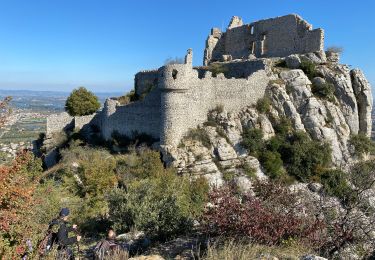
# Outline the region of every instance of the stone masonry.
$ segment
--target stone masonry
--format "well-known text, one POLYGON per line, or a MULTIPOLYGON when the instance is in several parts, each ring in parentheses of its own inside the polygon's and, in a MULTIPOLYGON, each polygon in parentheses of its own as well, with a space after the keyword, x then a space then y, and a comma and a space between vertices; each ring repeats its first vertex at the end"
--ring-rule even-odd
MULTIPOLYGON (((247 107, 255 105, 259 99, 269 94, 266 88, 274 81, 286 79, 278 79, 272 71, 275 62, 283 60, 293 68, 299 68, 300 58, 306 58, 318 64, 326 64, 327 60, 323 50, 324 40, 324 33, 322 29, 312 30, 312 26, 297 15, 288 15, 281 17, 264 20, 245 25, 240 17, 233 17, 225 33, 213 28, 207 40, 203 63, 208 66, 193 67, 193 51, 189 49, 186 54, 184 64, 169 64, 154 70, 142 71, 135 75, 135 93, 141 98, 137 101, 122 106, 116 99, 107 99, 103 109, 91 118, 71 118, 66 114, 49 117, 47 127, 47 136, 55 132, 72 125, 79 128, 90 125, 96 125, 104 139, 109 140, 115 132, 131 137, 136 133, 142 133, 147 134, 160 141, 160 145, 164 147, 177 147, 181 140, 189 131, 205 122, 209 112, 219 106, 223 106, 228 113, 237 113, 247 107)), ((369 85, 361 72, 345 70, 345 66, 335 66, 345 72, 345 80, 336 77, 332 70, 323 66, 321 72, 336 88, 335 92, 344 109, 343 114, 351 130, 355 135, 359 131, 368 135, 371 131, 371 96, 368 92, 369 85), (351 89, 351 77, 354 85, 351 89), (357 100, 361 101, 357 109, 357 100)))
POLYGON ((221 32, 219 28, 213 28, 206 41, 206 46, 204 54, 204 64, 207 65, 212 62, 217 61, 222 61, 228 58, 229 55, 231 59, 246 59, 250 57, 285 57, 292 54, 298 54, 318 52, 322 52, 324 48, 324 31, 321 29, 312 30, 312 26, 297 15, 288 15, 284 16, 263 20, 244 25, 241 18, 234 16, 225 32, 221 32))

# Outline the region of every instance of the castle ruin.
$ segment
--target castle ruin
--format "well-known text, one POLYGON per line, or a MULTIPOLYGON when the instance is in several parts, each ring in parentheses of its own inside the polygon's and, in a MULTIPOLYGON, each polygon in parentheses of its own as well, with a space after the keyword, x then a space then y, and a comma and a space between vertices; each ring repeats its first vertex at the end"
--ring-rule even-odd
MULTIPOLYGON (((169 146, 177 146, 183 136, 191 129, 206 121, 208 112, 218 106, 224 106, 226 110, 236 112, 247 106, 255 104, 258 100, 264 96, 266 88, 270 80, 269 73, 271 60, 277 57, 285 57, 292 54, 317 53, 323 53, 324 34, 322 29, 312 30, 312 26, 297 15, 287 15, 280 17, 264 20, 244 25, 241 19, 237 17, 233 17, 226 31, 222 33, 219 29, 213 28, 206 42, 206 47, 204 53, 204 66, 194 68, 192 63, 193 53, 190 48, 186 55, 184 64, 172 64, 163 66, 156 70, 138 72, 135 76, 135 92, 137 96, 144 96, 144 98, 126 105, 122 105, 115 99, 108 99, 102 110, 98 112, 88 124, 97 125, 103 138, 109 140, 114 132, 130 137, 134 132, 147 134, 160 141, 160 145, 169 146)), ((52 117, 47 120, 47 134, 55 129, 56 117, 52 117)), ((58 121, 59 125, 71 124, 69 117, 65 117, 66 122, 58 121)))

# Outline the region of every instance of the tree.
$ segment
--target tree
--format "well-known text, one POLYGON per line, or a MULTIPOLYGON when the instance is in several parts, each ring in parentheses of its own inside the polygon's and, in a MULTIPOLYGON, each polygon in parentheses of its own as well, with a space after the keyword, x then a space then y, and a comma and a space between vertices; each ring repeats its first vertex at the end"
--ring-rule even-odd
POLYGON ((80 87, 77 89, 73 90, 69 97, 68 98, 65 105, 65 110, 72 116, 79 116, 90 115, 96 112, 100 107, 100 103, 98 99, 93 93, 89 91, 84 87, 80 87))
POLYGON ((33 209, 39 204, 34 195, 42 169, 40 159, 35 158, 29 151, 21 151, 10 165, 1 165, 0 168, 0 259, 10 259, 13 257, 22 255, 26 250, 25 246, 26 240, 32 238, 33 232, 37 233, 33 224, 33 209))

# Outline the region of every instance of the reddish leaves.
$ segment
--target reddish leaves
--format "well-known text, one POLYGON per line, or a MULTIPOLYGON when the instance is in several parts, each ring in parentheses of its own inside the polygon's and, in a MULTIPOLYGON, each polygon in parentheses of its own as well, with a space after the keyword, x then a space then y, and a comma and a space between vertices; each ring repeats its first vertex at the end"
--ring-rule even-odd
MULTIPOLYGON (((33 159, 33 155, 26 151, 21 151, 9 167, 4 165, 0 166, 0 235, 7 238, 8 242, 17 244, 22 242, 29 233, 27 229, 27 220, 31 210, 35 203, 33 196, 36 186, 36 182, 33 181, 27 170, 27 166, 33 159)), ((17 253, 23 253, 22 247, 18 246, 17 249, 17 253)))
MULTIPOLYGON (((268 198, 256 197, 248 194, 239 197, 232 189, 226 187, 211 192, 210 199, 212 206, 208 207, 203 217, 203 223, 204 231, 210 235, 219 236, 240 237, 244 236, 253 242, 269 245, 274 245, 279 244, 288 239, 308 239, 312 242, 321 228, 321 223, 310 218, 298 215, 292 206, 294 201, 290 201, 289 207, 283 206, 282 202, 285 195, 281 191, 278 196, 273 197, 267 192, 268 198)), ((278 187, 273 187, 276 191, 278 187)))

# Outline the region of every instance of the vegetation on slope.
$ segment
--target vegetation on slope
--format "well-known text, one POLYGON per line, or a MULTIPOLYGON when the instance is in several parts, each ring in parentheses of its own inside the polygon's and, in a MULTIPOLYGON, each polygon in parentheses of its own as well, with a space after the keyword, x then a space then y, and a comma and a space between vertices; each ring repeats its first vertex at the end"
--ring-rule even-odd
POLYGON ((73 90, 69 97, 67 98, 65 106, 65 110, 72 116, 82 116, 94 114, 100 107, 100 103, 98 99, 94 94, 83 87, 80 87, 80 88, 73 90))

